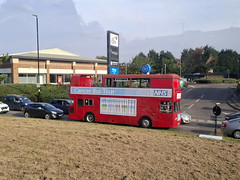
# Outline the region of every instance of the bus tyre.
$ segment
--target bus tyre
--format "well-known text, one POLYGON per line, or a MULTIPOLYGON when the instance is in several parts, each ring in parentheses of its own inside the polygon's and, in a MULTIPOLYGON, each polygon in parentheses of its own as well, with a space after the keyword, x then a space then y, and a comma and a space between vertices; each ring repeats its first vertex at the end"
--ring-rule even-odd
POLYGON ((143 128, 150 128, 151 126, 151 120, 150 119, 145 117, 146 118, 142 118, 140 121, 140 126, 143 128))
POLYGON ((94 122, 95 121, 95 117, 93 113, 87 113, 85 116, 85 121, 90 122, 94 122))

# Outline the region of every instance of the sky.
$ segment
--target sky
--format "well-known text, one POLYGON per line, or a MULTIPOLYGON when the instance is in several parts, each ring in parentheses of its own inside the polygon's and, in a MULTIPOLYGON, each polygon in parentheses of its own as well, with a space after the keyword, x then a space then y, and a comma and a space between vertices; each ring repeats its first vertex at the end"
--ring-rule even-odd
POLYGON ((160 0, 100 0, 102 1, 94 0, 74 0, 75 5, 78 13, 86 23, 97 21, 106 29, 112 29, 118 32, 128 40, 170 35, 180 34, 184 31, 193 30, 199 30, 206 31, 217 30, 232 27, 240 26, 240 0, 160 0))
MULTIPOLYGON (((240 27, 240 0, 142 0, 50 0, 0 0, 0 54, 25 52, 26 51, 31 51, 36 49, 36 31, 35 18, 31 14, 37 14, 39 18, 40 49, 55 48, 59 48, 87 57, 95 57, 98 55, 106 55, 106 32, 109 30, 119 33, 120 37, 120 46, 123 47, 132 41, 158 37, 178 35, 188 31, 200 30, 201 31, 208 31, 219 30, 234 27, 240 27)), ((129 60, 134 54, 128 56, 129 60)))

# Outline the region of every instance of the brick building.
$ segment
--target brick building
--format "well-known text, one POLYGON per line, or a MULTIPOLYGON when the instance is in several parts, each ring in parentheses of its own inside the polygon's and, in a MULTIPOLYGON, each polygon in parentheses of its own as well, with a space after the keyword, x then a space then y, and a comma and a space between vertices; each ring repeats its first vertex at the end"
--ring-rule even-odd
MULTIPOLYGON (((71 75, 76 74, 88 74, 93 75, 96 79, 101 80, 102 74, 107 74, 107 62, 106 60, 81 57, 77 55, 56 48, 52 49, 43 50, 39 51, 39 70, 40 84, 59 83, 70 83, 71 75)), ((38 65, 37 51, 31 51, 33 52, 28 52, 9 55, 10 60, 0 64, 0 74, 7 74, 8 77, 5 83, 37 83, 38 65)))

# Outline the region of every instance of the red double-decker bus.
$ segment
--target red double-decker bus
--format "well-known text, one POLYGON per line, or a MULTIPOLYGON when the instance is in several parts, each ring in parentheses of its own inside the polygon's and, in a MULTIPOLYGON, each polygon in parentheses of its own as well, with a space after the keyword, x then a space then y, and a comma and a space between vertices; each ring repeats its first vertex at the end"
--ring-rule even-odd
POLYGON ((180 105, 181 97, 180 76, 173 74, 168 74, 162 75, 103 75, 102 87, 93 87, 92 77, 88 75, 73 75, 71 80, 70 97, 74 100, 74 104, 69 107, 69 119, 80 120, 91 122, 100 122, 135 125, 146 128, 151 127, 165 127, 163 128, 177 127, 181 121, 180 105))

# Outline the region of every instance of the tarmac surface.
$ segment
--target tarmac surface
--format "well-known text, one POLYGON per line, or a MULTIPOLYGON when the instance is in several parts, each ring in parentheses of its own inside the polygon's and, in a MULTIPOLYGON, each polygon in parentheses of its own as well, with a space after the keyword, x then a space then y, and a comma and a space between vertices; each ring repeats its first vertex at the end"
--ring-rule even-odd
POLYGON ((239 111, 240 111, 240 96, 238 92, 237 93, 237 88, 229 88, 229 95, 226 100, 227 104, 231 107, 239 111))

